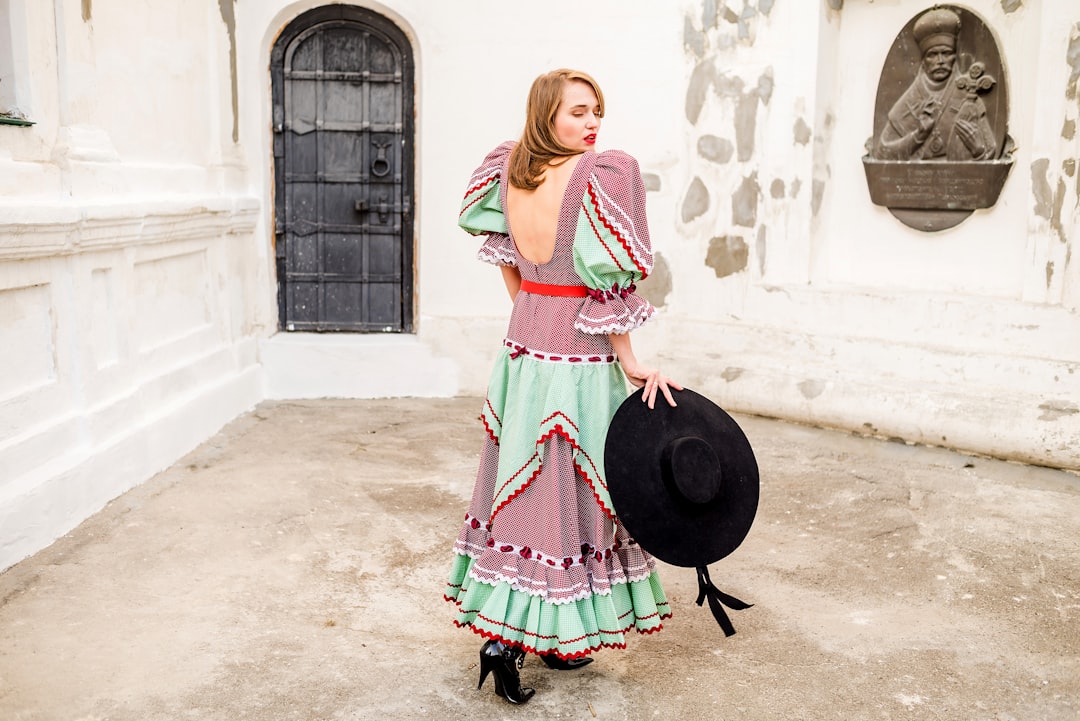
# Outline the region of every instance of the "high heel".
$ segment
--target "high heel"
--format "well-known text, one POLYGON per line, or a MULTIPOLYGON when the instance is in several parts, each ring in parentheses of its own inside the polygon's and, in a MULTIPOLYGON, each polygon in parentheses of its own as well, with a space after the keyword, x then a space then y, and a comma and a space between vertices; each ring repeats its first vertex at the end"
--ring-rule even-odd
POLYGON ((489 673, 494 672, 495 693, 514 705, 527 702, 535 693, 534 689, 521 686, 518 671, 524 661, 524 652, 506 646, 494 640, 488 640, 480 649, 480 678, 478 690, 482 687, 489 673))
POLYGON ((558 656, 554 653, 548 653, 540 656, 541 660, 550 668, 556 670, 575 670, 591 663, 594 659, 590 657, 583 657, 568 659, 564 659, 558 656))

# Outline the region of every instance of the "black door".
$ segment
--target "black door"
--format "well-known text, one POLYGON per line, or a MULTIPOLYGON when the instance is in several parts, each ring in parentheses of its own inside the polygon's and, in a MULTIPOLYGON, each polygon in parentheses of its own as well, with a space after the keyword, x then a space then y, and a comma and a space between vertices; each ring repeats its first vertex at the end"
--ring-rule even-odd
POLYGON ((413 63, 410 46, 402 32, 386 18, 363 8, 335 5, 308 11, 289 24, 274 45, 271 62, 275 172, 275 241, 280 329, 291 331, 355 331, 410 332, 412 328, 413 240, 412 176, 413 140, 413 63))

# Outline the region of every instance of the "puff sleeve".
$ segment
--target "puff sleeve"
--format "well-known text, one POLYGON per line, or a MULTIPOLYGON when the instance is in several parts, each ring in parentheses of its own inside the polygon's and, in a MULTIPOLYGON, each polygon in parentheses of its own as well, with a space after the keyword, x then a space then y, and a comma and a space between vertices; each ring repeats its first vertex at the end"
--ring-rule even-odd
POLYGON ((500 145, 488 154, 470 178, 458 218, 458 225, 472 235, 487 235, 477 254, 478 259, 496 265, 516 265, 516 254, 508 230, 501 202, 501 175, 504 164, 514 146, 513 142, 508 141, 500 145))
POLYGON ((646 216, 645 190, 637 160, 622 151, 612 150, 598 154, 583 197, 574 239, 574 258, 575 270, 589 290, 575 323, 576 329, 589 334, 626 333, 642 325, 654 312, 653 305, 635 293, 637 282, 651 273, 653 262, 646 216))

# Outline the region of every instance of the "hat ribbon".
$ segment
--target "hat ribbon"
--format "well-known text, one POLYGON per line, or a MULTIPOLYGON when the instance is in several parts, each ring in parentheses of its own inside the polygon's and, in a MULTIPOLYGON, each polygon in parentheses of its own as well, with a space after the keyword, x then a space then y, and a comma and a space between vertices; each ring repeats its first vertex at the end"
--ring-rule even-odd
POLYGON ((706 566, 699 566, 697 570, 699 593, 695 603, 701 607, 707 598, 713 615, 727 638, 736 633, 733 625, 724 609, 724 605, 733 610, 742 610, 752 607, 753 604, 748 604, 728 594, 722 592, 712 583, 706 566))

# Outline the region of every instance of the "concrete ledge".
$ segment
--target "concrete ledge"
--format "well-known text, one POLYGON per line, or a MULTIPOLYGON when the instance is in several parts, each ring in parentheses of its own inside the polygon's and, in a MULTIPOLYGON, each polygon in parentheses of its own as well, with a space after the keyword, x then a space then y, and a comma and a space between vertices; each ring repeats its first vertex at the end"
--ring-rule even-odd
POLYGON ((666 343, 660 357, 672 376, 733 412, 749 413, 882 438, 895 438, 998 458, 1071 470, 1080 470, 1080 400, 1080 374, 1071 360, 1018 356, 1012 347, 1004 346, 1001 353, 968 353, 945 348, 916 347, 880 339, 805 334, 796 331, 731 324, 672 322, 666 325, 664 338, 711 336, 706 351, 681 357, 685 344, 666 343))
POLYGON ((259 355, 265 379, 264 397, 270 399, 429 397, 450 397, 459 393, 457 365, 453 360, 435 356, 429 346, 415 335, 279 333, 259 342, 259 355))

